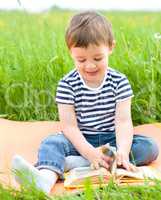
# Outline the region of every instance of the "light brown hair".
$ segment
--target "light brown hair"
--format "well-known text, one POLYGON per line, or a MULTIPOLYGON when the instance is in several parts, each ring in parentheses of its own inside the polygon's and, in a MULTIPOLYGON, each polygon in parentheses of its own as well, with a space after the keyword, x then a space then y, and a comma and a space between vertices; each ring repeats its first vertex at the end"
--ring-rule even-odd
POLYGON ((107 45, 112 48, 112 45, 114 38, 112 31, 112 26, 111 24, 105 17, 98 13, 93 11, 86 11, 77 14, 73 16, 66 31, 66 33, 65 37, 66 43, 69 49, 72 47, 81 47, 86 48, 91 44, 98 45, 102 44, 107 45))

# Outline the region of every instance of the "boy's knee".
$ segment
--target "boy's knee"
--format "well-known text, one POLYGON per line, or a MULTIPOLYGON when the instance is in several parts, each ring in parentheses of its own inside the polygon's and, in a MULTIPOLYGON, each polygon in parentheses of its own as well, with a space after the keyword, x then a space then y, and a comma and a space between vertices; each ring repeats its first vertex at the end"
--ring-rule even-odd
POLYGON ((159 148, 157 144, 153 138, 141 136, 142 137, 136 135, 134 144, 132 146, 132 151, 130 155, 130 161, 135 164, 139 166, 142 165, 146 165, 157 159, 156 158, 158 157, 159 153, 159 148))
POLYGON ((139 145, 138 145, 136 149, 135 148, 133 152, 134 154, 134 160, 136 161, 134 161, 136 165, 145 165, 149 164, 157 158, 159 154, 159 148, 157 144, 153 138, 146 138, 145 136, 144 140, 141 140, 139 145))
POLYGON ((75 154, 75 149, 71 142, 66 138, 62 132, 58 133, 57 133, 50 135, 42 141, 41 146, 40 144, 39 152, 52 152, 57 154, 62 153, 64 154, 62 155, 68 156, 69 153, 70 155, 70 152, 74 152, 75 154))
POLYGON ((48 145, 52 144, 50 145, 58 144, 56 145, 64 144, 68 142, 67 138, 60 132, 61 133, 57 133, 50 135, 47 137, 42 141, 42 145, 45 145, 43 144, 47 145, 48 143, 48 145))
POLYGON ((155 161, 159 154, 159 148, 156 142, 154 142, 156 141, 151 138, 150 137, 147 141, 148 144, 146 145, 148 146, 147 149, 147 158, 149 154, 150 160, 150 162, 154 161, 154 159, 155 161))

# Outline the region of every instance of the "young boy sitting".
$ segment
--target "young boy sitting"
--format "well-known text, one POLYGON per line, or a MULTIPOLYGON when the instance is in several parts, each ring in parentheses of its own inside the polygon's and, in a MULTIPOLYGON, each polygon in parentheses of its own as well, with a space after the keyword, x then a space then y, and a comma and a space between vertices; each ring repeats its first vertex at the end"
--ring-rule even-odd
POLYGON ((92 164, 94 168, 98 168, 102 166, 109 169, 109 158, 96 148, 107 143, 116 148, 116 153, 117 165, 129 170, 135 170, 136 166, 148 164, 157 158, 158 154, 158 148, 155 142, 150 138, 139 135, 133 135, 133 127, 131 117, 131 100, 133 96, 133 92, 126 76, 114 69, 108 66, 108 59, 115 45, 115 42, 111 25, 105 17, 96 12, 91 11, 87 11, 75 15, 71 20, 66 32, 66 42, 76 67, 60 80, 57 90, 56 101, 58 105, 59 117, 60 121, 63 125, 63 131, 57 134, 50 135, 41 143, 38 154, 38 161, 34 167, 18 155, 13 158, 13 169, 22 171, 26 169, 31 172, 35 180, 37 187, 48 193, 56 182, 59 176, 63 174, 65 167, 65 159, 69 156, 75 156, 76 160, 74 162, 76 166, 82 165, 81 162, 85 165, 92 164))

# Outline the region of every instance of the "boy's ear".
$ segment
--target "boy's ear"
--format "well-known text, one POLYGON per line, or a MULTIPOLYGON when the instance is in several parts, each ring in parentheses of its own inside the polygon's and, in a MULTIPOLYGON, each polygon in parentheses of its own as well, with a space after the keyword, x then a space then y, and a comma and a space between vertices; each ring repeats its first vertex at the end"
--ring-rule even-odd
POLYGON ((113 39, 111 47, 110 46, 109 51, 110 49, 109 54, 112 54, 112 52, 116 45, 116 41, 114 40, 113 39))
POLYGON ((69 50, 70 55, 73 59, 73 53, 72 48, 73 48, 72 46, 69 50))
POLYGON ((116 45, 116 41, 114 40, 113 39, 112 45, 112 49, 114 49, 116 45))

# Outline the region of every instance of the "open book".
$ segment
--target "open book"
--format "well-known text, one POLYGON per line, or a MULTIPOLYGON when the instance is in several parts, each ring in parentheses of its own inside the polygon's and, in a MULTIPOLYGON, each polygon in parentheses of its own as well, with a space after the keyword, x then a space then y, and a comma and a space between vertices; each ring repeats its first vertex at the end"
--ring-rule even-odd
POLYGON ((128 171, 124 169, 120 168, 117 168, 113 174, 109 171, 102 167, 98 168, 100 169, 95 170, 90 167, 83 167, 75 168, 69 171, 66 175, 64 183, 64 187, 67 188, 80 188, 84 187, 85 182, 88 177, 93 185, 100 185, 100 183, 104 185, 107 185, 110 179, 113 178, 114 182, 115 182, 120 185, 129 184, 141 184, 145 183, 145 180, 149 180, 149 179, 153 180, 156 179, 161 180, 161 172, 158 170, 149 166, 140 166, 142 167, 137 167, 138 170, 136 172, 128 171))
POLYGON ((75 168, 71 170, 66 174, 64 183, 64 187, 67 188, 80 188, 84 187, 86 179, 90 179, 91 183, 95 185, 107 185, 110 180, 112 179, 115 183, 119 185, 130 184, 144 184, 146 180, 154 184, 154 180, 158 180, 161 181, 161 172, 158 170, 150 166, 143 166, 137 167, 137 171, 128 171, 122 168, 117 168, 116 159, 116 149, 108 144, 107 144, 100 147, 99 148, 100 152, 101 151, 112 159, 111 162, 109 170, 106 169, 102 167, 96 170, 97 169, 92 169, 92 165, 88 167, 81 167, 75 168))

